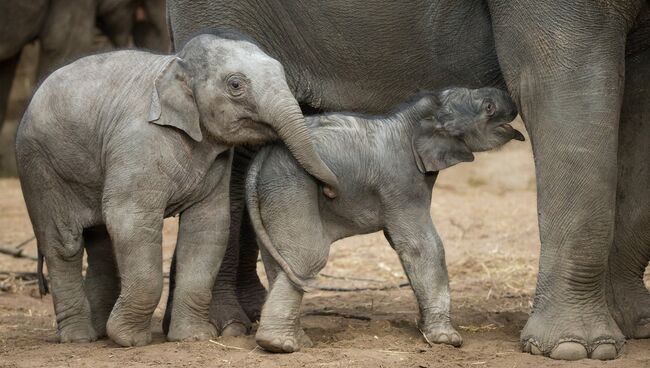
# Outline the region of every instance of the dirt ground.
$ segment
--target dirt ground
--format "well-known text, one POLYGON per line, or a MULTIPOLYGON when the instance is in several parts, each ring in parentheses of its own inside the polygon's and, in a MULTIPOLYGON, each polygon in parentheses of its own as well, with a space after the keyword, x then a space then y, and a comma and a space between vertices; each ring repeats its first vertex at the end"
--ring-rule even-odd
MULTIPOLYGON (((273 355, 256 348, 253 336, 241 338, 217 338, 213 342, 167 343, 160 329, 164 302, 159 306, 154 319, 154 342, 149 346, 138 348, 121 348, 108 340, 87 344, 57 344, 49 341, 56 331, 51 296, 40 298, 34 282, 14 280, 8 272, 34 272, 36 267, 35 261, 0 255, 0 321, 0 367, 53 367, 166 366, 181 367, 202 366, 245 367, 508 367, 650 367, 650 341, 628 341, 620 359, 609 362, 590 361, 560 362, 520 353, 518 339, 531 308, 539 251, 534 173, 529 143, 512 142, 498 152, 479 154, 475 163, 459 165, 443 172, 434 191, 431 213, 438 230, 445 243, 451 283, 453 321, 463 336, 465 344, 460 348, 427 344, 416 327, 417 308, 412 291, 408 288, 379 291, 337 292, 315 292, 307 294, 303 306, 303 325, 316 346, 290 355, 273 355)), ((381 288, 406 281, 397 257, 380 233, 346 239, 334 245, 328 265, 319 279, 320 286, 381 288)), ((14 246, 31 237, 32 231, 17 178, 1 178, 0 183, 0 246, 14 246)), ((9 149, 15 129, 15 120, 4 128, 0 142, 2 165, 10 172, 13 158, 9 149)), ((175 240, 176 219, 168 219, 165 224, 164 255, 167 270, 175 240)), ((34 241, 25 246, 25 254, 35 255, 34 241)))

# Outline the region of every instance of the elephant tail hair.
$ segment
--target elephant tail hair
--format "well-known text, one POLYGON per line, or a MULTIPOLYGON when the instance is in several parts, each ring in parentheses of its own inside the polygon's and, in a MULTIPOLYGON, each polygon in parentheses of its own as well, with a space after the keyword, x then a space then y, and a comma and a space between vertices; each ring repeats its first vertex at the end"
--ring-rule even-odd
POLYGON ((265 228, 260 212, 258 192, 258 179, 260 172, 272 146, 268 146, 261 149, 254 158, 246 176, 246 203, 248 208, 250 219, 258 239, 261 244, 277 263, 285 273, 290 281, 295 287, 303 292, 308 291, 308 286, 309 282, 295 273, 289 264, 274 246, 272 241, 265 228))
POLYGON ((47 280, 45 277, 43 272, 44 256, 39 247, 38 251, 37 259, 38 257, 37 264, 37 276, 39 289, 39 293, 41 297, 49 293, 49 288, 47 280))

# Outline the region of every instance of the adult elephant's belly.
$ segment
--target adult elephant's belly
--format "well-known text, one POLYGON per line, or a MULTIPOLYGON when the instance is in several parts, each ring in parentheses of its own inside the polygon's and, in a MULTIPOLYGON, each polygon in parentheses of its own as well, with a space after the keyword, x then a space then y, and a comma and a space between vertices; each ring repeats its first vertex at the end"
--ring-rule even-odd
POLYGON ((452 85, 472 87, 503 86, 496 55, 487 6, 480 0, 462 1, 444 0, 432 5, 430 1, 378 1, 356 0, 325 1, 315 0, 277 2, 272 0, 259 1, 243 0, 235 2, 224 0, 170 0, 169 15, 176 49, 195 33, 211 29, 236 29, 254 38, 269 53, 283 63, 291 87, 300 102, 325 111, 356 111, 372 113, 386 112, 419 90, 439 88, 452 85))

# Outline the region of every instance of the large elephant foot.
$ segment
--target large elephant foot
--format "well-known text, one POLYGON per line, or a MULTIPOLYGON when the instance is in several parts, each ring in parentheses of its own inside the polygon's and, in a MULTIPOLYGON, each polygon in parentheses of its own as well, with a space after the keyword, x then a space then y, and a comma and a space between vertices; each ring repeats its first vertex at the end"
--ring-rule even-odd
POLYGON ((217 331, 214 325, 207 321, 179 321, 178 323, 172 322, 169 332, 167 335, 168 341, 203 341, 211 339, 217 336, 217 331))
POLYGON ((264 349, 270 352, 277 353, 290 353, 298 351, 302 348, 308 348, 313 346, 313 342, 311 340, 301 327, 288 326, 286 327, 269 327, 261 325, 255 336, 257 344, 264 349))
POLYGON ((250 331, 252 324, 250 320, 238 302, 226 303, 218 303, 214 300, 219 298, 215 295, 212 302, 209 315, 210 321, 217 329, 221 336, 242 336, 247 335, 250 331))
POLYGON ((151 320, 150 316, 143 317, 125 312, 120 306, 122 304, 119 299, 108 320, 106 327, 107 334, 109 338, 119 345, 127 347, 136 346, 143 346, 149 344, 152 339, 150 324, 151 320))
POLYGON ((629 338, 641 339, 642 338, 650 338, 650 293, 646 288, 641 279, 632 281, 625 281, 613 279, 609 285, 609 305, 611 313, 624 335, 629 338))
POLYGON ((600 360, 606 360, 615 359, 621 352, 625 339, 619 328, 604 304, 598 309, 590 302, 579 307, 566 306, 551 308, 533 312, 522 332, 521 336, 522 350, 537 355, 541 355, 560 360, 576 360, 589 358, 600 360))
POLYGON ((431 344, 446 344, 451 345, 455 347, 459 347, 463 344, 463 340, 461 336, 448 321, 443 323, 433 324, 429 324, 428 326, 420 327, 421 331, 425 337, 426 341, 431 344))

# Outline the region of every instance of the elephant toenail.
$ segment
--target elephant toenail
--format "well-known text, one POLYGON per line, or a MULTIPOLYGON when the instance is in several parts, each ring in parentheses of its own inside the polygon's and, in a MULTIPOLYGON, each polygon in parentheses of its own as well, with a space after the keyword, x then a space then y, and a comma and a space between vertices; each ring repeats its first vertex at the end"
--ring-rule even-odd
POLYGON ((289 353, 295 352, 294 351, 294 345, 291 340, 286 340, 283 345, 283 351, 289 353))
POLYGON ((456 347, 460 347, 462 345, 463 341, 461 336, 457 334, 453 334, 451 340, 451 344, 456 347))
POLYGON ((582 344, 575 342, 570 341, 566 342, 563 342, 557 345, 553 350, 550 355, 551 359, 566 360, 570 361, 575 360, 586 359, 588 356, 586 348, 582 344))
POLYGON ((612 344, 602 344, 597 346, 594 350, 591 355, 591 359, 600 360, 608 360, 615 359, 617 355, 616 347, 612 344))
POLYGON ((444 333, 443 333, 438 336, 437 342, 441 343, 445 343, 446 344, 450 343, 450 340, 448 335, 444 333))
POLYGON ((535 345, 531 343, 530 345, 529 343, 529 352, 534 355, 542 355, 542 351, 535 345))

